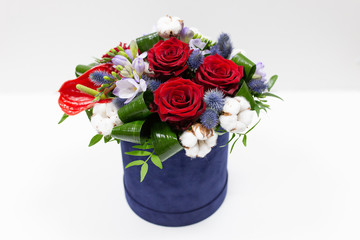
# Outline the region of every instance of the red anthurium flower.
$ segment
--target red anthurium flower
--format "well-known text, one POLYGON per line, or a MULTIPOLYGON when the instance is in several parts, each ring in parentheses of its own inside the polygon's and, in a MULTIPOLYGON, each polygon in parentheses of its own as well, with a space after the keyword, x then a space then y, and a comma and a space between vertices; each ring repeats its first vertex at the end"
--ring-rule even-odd
MULTIPOLYGON (((82 92, 76 88, 76 84, 80 84, 95 90, 99 87, 95 85, 89 78, 90 74, 99 70, 111 74, 111 71, 113 71, 112 66, 108 64, 101 64, 89 70, 76 79, 67 81, 63 84, 59 90, 60 96, 58 101, 59 105, 64 113, 68 115, 75 115, 81 112, 94 106, 95 102, 93 103, 94 97, 88 94, 82 92)), ((112 101, 109 99, 104 99, 106 100, 101 100, 96 103, 106 103, 112 101)))

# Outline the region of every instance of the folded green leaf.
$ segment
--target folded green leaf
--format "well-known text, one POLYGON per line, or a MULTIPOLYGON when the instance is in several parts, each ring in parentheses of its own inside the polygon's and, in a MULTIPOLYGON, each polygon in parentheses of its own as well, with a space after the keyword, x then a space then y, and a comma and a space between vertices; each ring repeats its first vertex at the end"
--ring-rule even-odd
POLYGON ((148 131, 150 130, 144 120, 138 120, 140 121, 135 121, 123 124, 124 125, 117 126, 113 128, 111 135, 114 138, 129 142, 141 144, 145 143, 145 142, 149 135, 148 131))
POLYGON ((239 53, 235 55, 231 60, 238 65, 244 67, 244 79, 247 81, 249 81, 252 77, 256 70, 256 64, 254 63, 241 53, 239 53))
POLYGON ((153 142, 154 150, 156 154, 161 160, 162 161, 164 161, 175 154, 183 149, 183 148, 179 143, 177 136, 165 122, 156 121, 152 126, 151 131, 151 138, 153 142))
POLYGON ((150 110, 149 105, 153 100, 153 96, 152 92, 148 91, 142 93, 132 101, 124 106, 118 110, 118 115, 122 122, 126 123, 138 120, 142 120, 147 118, 147 117, 153 113, 150 110))
POLYGON ((95 135, 90 141, 90 142, 88 146, 90 147, 96 144, 97 143, 102 139, 103 135, 99 134, 95 135))
POLYGON ((240 89, 236 95, 237 96, 243 96, 250 104, 252 110, 256 109, 255 108, 255 102, 253 97, 245 81, 242 81, 242 85, 241 85, 240 89))
POLYGON ((153 145, 143 144, 145 145, 138 145, 132 146, 132 148, 141 149, 152 149, 153 147, 153 145))
POLYGON ((151 155, 151 153, 147 151, 133 151, 129 152, 124 152, 128 155, 137 156, 147 156, 151 155))
POLYGON ((157 32, 155 32, 138 38, 137 37, 136 42, 141 53, 142 53, 149 50, 151 48, 158 42, 160 41, 160 38, 157 32))
POLYGON ((159 157, 153 154, 151 156, 151 160, 153 163, 155 165, 161 169, 163 168, 162 163, 159 157))
POLYGON ((269 80, 267 84, 268 86, 268 87, 269 92, 274 85, 278 78, 278 77, 279 76, 276 75, 272 76, 269 80))
POLYGON ((128 168, 134 166, 139 166, 144 164, 146 162, 142 160, 136 160, 134 161, 133 161, 128 164, 127 164, 125 168, 128 168))
POLYGON ((140 181, 141 183, 144 179, 148 171, 148 164, 145 162, 144 162, 141 168, 140 175, 140 181))
POLYGON ((60 124, 64 121, 70 116, 64 113, 62 117, 58 123, 59 124, 60 124))
POLYGON ((78 77, 84 73, 89 70, 93 67, 97 65, 97 63, 92 63, 88 65, 84 65, 80 64, 76 66, 75 73, 76 77, 78 77))

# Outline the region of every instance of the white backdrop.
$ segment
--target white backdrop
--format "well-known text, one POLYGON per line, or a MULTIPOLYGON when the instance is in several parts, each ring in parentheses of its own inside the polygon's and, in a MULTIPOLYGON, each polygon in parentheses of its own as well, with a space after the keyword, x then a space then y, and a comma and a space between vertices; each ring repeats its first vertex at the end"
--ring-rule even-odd
POLYGON ((143 1, 90 1, 0 0, 0 132, 0 239, 72 240, 139 239, 261 239, 265 240, 314 239, 359 239, 360 213, 360 168, 358 144, 360 114, 358 107, 360 96, 360 1, 305 0, 249 1, 143 1), (74 78, 74 67, 80 63, 90 63, 93 57, 98 57, 121 41, 128 42, 142 34, 150 32, 157 19, 166 14, 182 17, 187 26, 194 26, 204 33, 215 38, 222 32, 230 33, 235 47, 244 49, 252 60, 265 62, 268 75, 279 74, 279 80, 273 90, 286 101, 271 100, 272 112, 262 116, 262 122, 249 136, 247 149, 239 145, 229 157, 229 190, 225 203, 212 217, 198 224, 182 228, 164 228, 147 223, 131 212, 125 200, 122 184, 122 166, 119 148, 116 144, 99 144, 91 148, 86 147, 94 133, 84 114, 67 119, 60 127, 56 124, 62 114, 57 104, 57 90, 64 81, 74 78))
POLYGON ((216 39, 222 31, 231 34, 234 46, 246 50, 248 55, 255 61, 263 61, 267 67, 269 74, 277 73, 280 77, 279 89, 360 89, 360 38, 359 21, 360 1, 356 0, 313 0, 291 1, 286 0, 266 1, 238 1, 191 1, 187 0, 177 1, 147 1, 143 0, 131 1, 94 1, 88 0, 84 1, 2 0, 0 10, 1 36, 0 40, 1 64, 1 81, 9 85, 16 80, 16 87, 1 87, 0 92, 31 91, 56 91, 64 80, 73 78, 75 66, 80 63, 90 63, 93 57, 98 57, 121 41, 128 42, 142 34, 150 32, 158 17, 168 14, 183 17, 186 26, 196 26, 201 32, 216 39))

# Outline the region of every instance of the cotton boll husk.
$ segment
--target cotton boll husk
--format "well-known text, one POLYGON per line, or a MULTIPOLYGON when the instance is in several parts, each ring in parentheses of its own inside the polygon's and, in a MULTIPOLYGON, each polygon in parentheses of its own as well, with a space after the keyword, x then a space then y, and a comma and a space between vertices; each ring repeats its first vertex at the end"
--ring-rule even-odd
POLYGON ((213 135, 213 130, 205 127, 202 124, 198 123, 193 125, 192 124, 192 129, 194 133, 194 134, 198 140, 205 140, 211 136, 213 135))
POLYGON ((118 115, 114 115, 110 117, 110 119, 112 122, 114 126, 118 126, 123 124, 121 120, 119 119, 118 115))
POLYGON ((196 143, 193 147, 189 148, 185 148, 186 156, 193 158, 196 158, 198 154, 199 150, 199 145, 197 144, 196 143))
POLYGON ((239 121, 237 121, 236 124, 235 128, 230 130, 231 133, 239 133, 244 132, 247 127, 245 124, 239 121))
POLYGON ((99 133, 100 133, 105 136, 106 136, 110 135, 114 126, 113 123, 110 118, 103 118, 99 125, 99 133))
POLYGON ((223 112, 229 113, 231 114, 235 114, 235 115, 239 113, 240 111, 240 102, 235 99, 230 97, 226 97, 225 100, 225 104, 223 108, 223 112))
POLYGON ((117 110, 118 110, 115 104, 111 102, 111 103, 106 104, 106 114, 109 118, 115 115, 117 115, 117 110))
POLYGON ((197 156, 202 158, 206 156, 211 150, 211 147, 208 146, 205 142, 206 141, 199 141, 199 151, 197 155, 197 156))
POLYGON ((108 116, 106 114, 106 110, 107 104, 104 103, 100 104, 102 103, 98 103, 94 105, 93 110, 93 114, 95 115, 99 115, 103 117, 104 117, 108 116))
POLYGON ((98 132, 100 131, 99 128, 100 123, 102 122, 103 118, 101 115, 93 115, 91 118, 91 123, 94 129, 98 132))
POLYGON ((231 131, 229 130, 236 128, 237 116, 238 115, 220 115, 219 119, 221 127, 227 131, 231 131))
POLYGON ((238 116, 238 121, 242 122, 247 128, 252 122, 254 117, 254 111, 249 110, 245 110, 245 111, 240 112, 238 116))
POLYGON ((243 97, 242 96, 238 96, 234 98, 240 103, 240 112, 250 109, 251 109, 250 103, 243 97))
POLYGON ((215 133, 215 134, 206 140, 205 139, 205 143, 210 147, 214 147, 215 146, 217 142, 218 134, 215 133))
POLYGON ((192 133, 194 132, 188 131, 186 131, 182 133, 179 139, 180 139, 181 143, 184 147, 186 147, 190 148, 196 145, 198 140, 196 136, 192 133))

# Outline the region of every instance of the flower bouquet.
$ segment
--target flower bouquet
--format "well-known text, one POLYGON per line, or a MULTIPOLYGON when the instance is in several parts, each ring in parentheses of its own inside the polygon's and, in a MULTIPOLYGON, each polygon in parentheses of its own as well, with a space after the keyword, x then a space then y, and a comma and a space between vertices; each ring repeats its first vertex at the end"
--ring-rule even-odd
POLYGON ((76 79, 65 82, 60 89, 59 105, 64 113, 60 123, 70 116, 85 111, 97 133, 91 140, 89 146, 96 144, 103 138, 105 143, 114 141, 121 144, 124 167, 124 182, 126 197, 130 206, 140 217, 157 224, 169 226, 179 226, 188 225, 202 220, 209 216, 219 208, 225 198, 227 186, 227 164, 228 144, 232 142, 231 151, 240 138, 246 147, 248 133, 260 122, 252 120, 262 111, 270 108, 265 97, 279 97, 269 92, 277 79, 276 75, 267 80, 263 63, 255 63, 248 59, 243 51, 233 48, 229 35, 223 32, 216 41, 212 41, 193 28, 185 27, 183 21, 176 17, 166 16, 159 19, 156 32, 138 38, 128 44, 119 44, 93 63, 76 67, 76 79))

